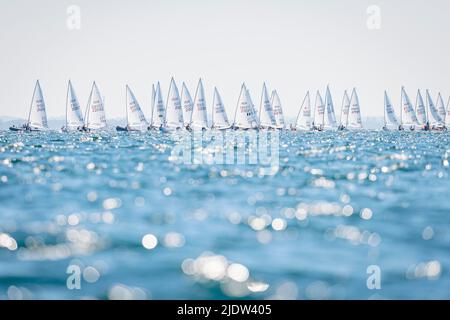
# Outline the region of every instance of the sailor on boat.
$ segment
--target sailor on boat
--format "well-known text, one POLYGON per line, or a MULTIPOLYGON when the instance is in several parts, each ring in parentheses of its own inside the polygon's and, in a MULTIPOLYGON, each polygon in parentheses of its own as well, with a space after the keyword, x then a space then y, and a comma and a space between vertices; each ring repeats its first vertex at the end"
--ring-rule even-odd
POLYGON ((48 130, 48 125, 46 112, 46 108, 44 100, 42 91, 40 85, 39 80, 37 80, 35 86, 29 112, 27 123, 20 128, 14 127, 8 128, 12 131, 25 131, 27 132, 48 130))

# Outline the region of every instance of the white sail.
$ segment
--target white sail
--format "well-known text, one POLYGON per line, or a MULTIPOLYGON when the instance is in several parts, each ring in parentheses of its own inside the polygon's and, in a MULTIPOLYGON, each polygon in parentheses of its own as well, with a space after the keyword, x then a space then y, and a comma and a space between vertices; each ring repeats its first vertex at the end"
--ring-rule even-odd
POLYGON ((447 103, 446 113, 445 122, 445 126, 449 127, 450 125, 450 96, 447 103))
POLYGON ((401 103, 402 107, 401 112, 401 124, 406 125, 419 125, 418 120, 413 108, 412 104, 404 88, 405 87, 402 87, 401 92, 401 103))
POLYGON ((253 109, 251 101, 245 84, 242 83, 241 90, 235 112, 234 122, 234 127, 243 129, 256 128, 258 127, 258 121, 255 113, 253 109))
POLYGON ((276 90, 273 90, 272 94, 271 105, 272 103, 273 114, 275 118, 277 128, 282 129, 285 127, 285 123, 281 102, 279 96, 276 90))
POLYGON ((438 97, 436 102, 436 106, 437 110, 442 122, 444 122, 446 116, 446 112, 444 102, 442 97, 440 93, 439 92, 438 97))
POLYGON ((81 111, 80 105, 77 98, 75 91, 72 84, 69 79, 68 85, 66 101, 66 127, 65 125, 66 130, 75 130, 83 126, 84 122, 81 111))
POLYGON ((203 84, 201 78, 199 80, 194 100, 194 106, 191 117, 191 128, 197 128, 202 129, 208 127, 207 117, 207 113, 205 97, 204 89, 203 84))
POLYGON ((155 97, 156 93, 155 90, 155 86, 156 85, 152 84, 151 101, 151 115, 150 122, 152 122, 154 109, 155 97))
POLYGON ((357 129, 362 128, 362 124, 360 106, 358 96, 355 88, 354 87, 350 100, 350 108, 348 118, 348 128, 355 128, 357 129))
POLYGON ((429 111, 429 116, 430 124, 435 125, 441 125, 443 122, 433 101, 429 92, 429 90, 426 90, 426 96, 427 104, 429 111))
POLYGON ((269 97, 265 82, 263 85, 260 104, 259 117, 260 125, 265 128, 275 128, 276 126, 276 121, 273 112, 272 106, 269 97))
POLYGON ((149 125, 137 100, 134 94, 131 90, 127 84, 126 89, 126 101, 127 121, 127 125, 129 129, 134 130, 138 130, 143 131, 147 130, 149 125))
POLYGON ((87 128, 95 130, 102 129, 107 127, 106 119, 105 115, 103 99, 95 82, 94 81, 92 88, 87 108, 86 115, 85 124, 87 128))
POLYGON ((301 105, 299 112, 297 116, 295 128, 298 130, 310 130, 311 128, 311 111, 310 98, 309 91, 308 91, 305 96, 301 105))
POLYGON ((45 103, 40 85, 40 84, 38 79, 35 85, 33 96, 30 107, 29 116, 27 126, 33 129, 48 129, 48 123, 47 119, 45 103))
POLYGON ((398 122, 396 117, 394 108, 388 96, 386 90, 384 93, 384 121, 386 126, 392 125, 397 126, 398 126, 398 122))
POLYGON ((334 105, 332 99, 331 93, 329 87, 327 85, 325 99, 326 111, 325 126, 331 128, 335 127, 336 125, 336 118, 334 109, 334 105))
POLYGON ((427 123, 427 116, 425 104, 419 88, 417 93, 416 100, 415 110, 418 120, 419 124, 424 125, 427 123))
POLYGON ((183 82, 182 86, 181 99, 183 115, 184 123, 185 126, 189 124, 191 119, 193 107, 193 101, 188 89, 185 83, 183 82))
POLYGON ((230 127, 227 115, 220 95, 216 87, 215 89, 214 87, 213 107, 212 114, 212 127, 218 129, 223 129, 228 128, 230 127))
POLYGON ((316 128, 322 127, 322 129, 324 125, 325 105, 319 91, 317 91, 315 101, 315 105, 313 123, 316 128))
POLYGON ((165 111, 164 101, 163 100, 159 81, 156 87, 153 105, 153 107, 151 125, 153 127, 161 127, 164 125, 165 111))
POLYGON ((344 127, 344 128, 348 126, 348 118, 350 106, 350 99, 348 95, 347 90, 345 90, 342 102, 341 112, 340 119, 340 125, 344 127))
POLYGON ((171 128, 179 128, 183 127, 183 114, 181 105, 181 101, 178 89, 175 82, 172 77, 170 84, 165 113, 165 118, 166 116, 165 123, 166 127, 171 128))
POLYGON ((249 89, 248 88, 246 93, 248 96, 248 98, 250 102, 251 107, 251 111, 255 113, 255 117, 257 118, 256 109, 251 96, 249 89))

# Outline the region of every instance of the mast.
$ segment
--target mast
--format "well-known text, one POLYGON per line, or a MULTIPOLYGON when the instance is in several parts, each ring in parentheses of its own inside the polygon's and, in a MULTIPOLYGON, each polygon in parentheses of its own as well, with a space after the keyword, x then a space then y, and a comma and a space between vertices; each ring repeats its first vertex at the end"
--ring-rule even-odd
POLYGON ((260 127, 261 125, 261 118, 262 110, 263 102, 264 94, 265 86, 265 82, 263 82, 263 86, 260 100, 259 117, 260 127))
POLYGON ((214 87, 213 100, 212 108, 211 119, 211 125, 213 128, 215 124, 214 121, 215 106, 216 102, 216 89, 217 91, 216 87, 214 87))
POLYGON ((33 93, 32 99, 30 105, 28 118, 27 122, 27 126, 29 126, 30 122, 31 112, 32 108, 35 95, 37 87, 39 83, 39 80, 37 80, 35 86, 33 93))
POLYGON ((401 95, 400 112, 400 125, 403 126, 403 96, 404 88, 402 85, 401 91, 401 95))
POLYGON ((86 127, 88 127, 89 123, 90 108, 89 108, 92 97, 93 90, 94 88, 95 82, 94 80, 91 90, 88 100, 88 102, 86 108, 86 114, 85 112, 86 116, 85 123, 86 127))
POLYGON ((154 84, 152 84, 152 88, 151 105, 151 115, 150 126, 154 125, 153 124, 153 118, 154 108, 155 92, 155 88, 154 84))
POLYGON ((234 126, 236 123, 236 118, 239 105, 239 104, 243 90, 244 87, 245 89, 245 84, 244 82, 241 86, 241 88, 237 103, 235 110, 234 118, 233 123, 234 126))
POLYGON ((384 94, 384 126, 387 126, 386 116, 387 100, 387 93, 385 89, 384 94))
POLYGON ((69 78, 69 80, 67 89, 66 100, 66 108, 65 113, 66 119, 65 126, 67 130, 68 124, 68 106, 69 94, 70 86, 71 82, 69 78))

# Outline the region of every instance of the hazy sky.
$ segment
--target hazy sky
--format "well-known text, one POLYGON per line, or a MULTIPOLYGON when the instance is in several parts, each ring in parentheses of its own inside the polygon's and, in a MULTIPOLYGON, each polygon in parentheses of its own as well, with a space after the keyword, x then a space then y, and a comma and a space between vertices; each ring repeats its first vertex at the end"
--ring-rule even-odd
POLYGON ((286 116, 295 116, 306 91, 324 90, 326 85, 330 84, 336 108, 339 113, 344 88, 358 87, 363 116, 383 115, 383 90, 387 89, 398 111, 400 85, 404 84, 414 103, 417 88, 431 88, 434 98, 440 90, 447 99, 450 92, 450 0, 388 0, 384 1, 348 0, 293 1, 273 0, 164 0, 92 1, 82 0, 60 1, 0 0, 0 115, 17 116, 26 118, 35 80, 40 78, 49 117, 64 116, 67 80, 71 78, 84 111, 92 81, 96 80, 102 93, 106 98, 106 114, 108 118, 124 117, 125 83, 130 85, 146 114, 150 113, 151 84, 159 80, 166 99, 170 78, 174 76, 181 91, 181 82, 186 81, 193 96, 199 76, 204 79, 208 106, 210 111, 214 86, 218 86, 230 118, 234 111, 241 83, 245 81, 258 108, 262 84, 265 80, 270 89, 278 88, 286 116), (380 30, 370 30, 367 26, 367 7, 377 5, 381 10, 380 30), (80 30, 70 30, 67 25, 69 5, 77 5, 81 11, 80 30))

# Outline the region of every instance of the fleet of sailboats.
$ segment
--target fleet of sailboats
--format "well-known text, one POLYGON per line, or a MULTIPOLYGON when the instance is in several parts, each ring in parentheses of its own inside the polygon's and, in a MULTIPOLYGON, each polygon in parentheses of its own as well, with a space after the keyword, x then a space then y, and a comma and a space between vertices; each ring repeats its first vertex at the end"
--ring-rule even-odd
POLYGON ((401 94, 400 121, 398 123, 395 110, 385 90, 384 103, 384 123, 383 130, 397 130, 402 131, 407 130, 414 131, 416 130, 427 131, 431 130, 436 131, 440 131, 447 130, 448 124, 446 121, 450 122, 450 118, 446 115, 449 114, 448 105, 447 103, 447 110, 444 105, 444 101, 441 94, 439 93, 435 104, 428 89, 425 92, 425 103, 420 89, 417 91, 415 107, 414 109, 409 97, 404 87, 401 87, 401 94))
MULTIPOLYGON (((257 112, 249 90, 243 82, 232 121, 229 120, 221 95, 215 86, 213 94, 210 123, 208 119, 207 104, 203 80, 199 79, 193 100, 187 86, 183 81, 180 93, 173 77, 170 82, 166 103, 164 103, 160 82, 152 85, 151 98, 151 114, 150 121, 147 120, 139 103, 130 87, 126 84, 125 95, 126 127, 117 126, 116 131, 134 131, 161 130, 166 131, 186 129, 215 130, 235 129, 246 130, 252 129, 269 130, 278 130, 287 129, 280 97, 277 90, 273 90, 269 99, 267 85, 263 82, 259 108, 257 112)), ((310 94, 308 90, 302 101, 295 122, 289 126, 291 131, 356 130, 363 129, 360 104, 356 88, 352 90, 350 97, 345 89, 342 101, 339 124, 336 118, 334 105, 330 87, 326 86, 324 100, 318 89, 312 107, 310 94)), ((445 106, 443 96, 439 92, 435 104, 429 90, 425 90, 425 102, 421 90, 418 90, 414 107, 403 85, 400 96, 400 115, 398 120, 395 110, 386 90, 384 91, 383 130, 432 130, 441 131, 450 126, 450 97, 445 106)), ((68 80, 65 113, 65 125, 60 129, 64 132, 79 131, 94 132, 108 129, 105 113, 104 100, 96 83, 93 81, 84 116, 72 82, 68 80)), ((11 126, 10 131, 41 131, 48 130, 46 107, 39 79, 35 85, 26 123, 19 127, 11 126)))

